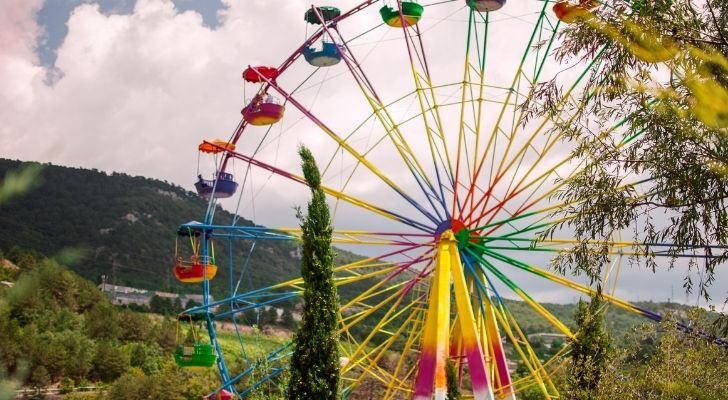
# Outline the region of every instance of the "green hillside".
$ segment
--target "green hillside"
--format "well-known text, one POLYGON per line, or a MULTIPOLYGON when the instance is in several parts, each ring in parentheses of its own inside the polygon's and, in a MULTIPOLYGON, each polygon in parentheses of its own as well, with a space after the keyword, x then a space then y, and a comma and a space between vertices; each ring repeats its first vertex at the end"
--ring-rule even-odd
MULTIPOLYGON (((557 329, 525 302, 512 300, 505 300, 511 313, 517 317, 524 334, 543 333, 559 333, 557 329)), ((621 309, 615 306, 609 306, 604 321, 606 330, 612 333, 613 337, 618 341, 633 328, 652 321, 646 318, 621 309)), ((664 315, 670 314, 679 319, 684 318, 693 307, 676 303, 658 302, 633 302, 636 306, 664 315)), ((558 319, 563 322, 572 329, 576 329, 574 322, 574 317, 576 310, 576 304, 564 304, 542 303, 544 307, 558 319)))
MULTIPOLYGON (((196 285, 183 285, 177 282, 171 272, 174 254, 176 229, 181 223, 203 219, 207 202, 196 194, 178 186, 157 180, 117 173, 107 174, 101 171, 48 165, 44 165, 40 184, 33 190, 4 204, 0 209, 0 250, 7 252, 15 246, 34 250, 42 254, 51 255, 70 249, 81 249, 83 256, 81 261, 72 266, 74 272, 98 284, 102 275, 106 275, 109 283, 158 290, 169 290, 179 292, 200 290, 196 285)), ((248 285, 255 287, 294 276, 299 268, 299 261, 292 253, 296 244, 285 242, 258 242, 250 260, 248 285)), ((10 171, 21 169, 23 162, 0 159, 0 181, 10 171)), ((219 209, 216 213, 216 222, 225 223, 232 221, 233 214, 219 209)), ((217 244, 218 264, 224 265, 227 249, 221 244, 217 244)), ((226 280, 228 272, 226 268, 220 268, 218 275, 220 281, 226 280)), ((241 257, 245 246, 236 246, 234 257, 241 257)), ((251 221, 240 219, 239 225, 252 225, 251 221)))

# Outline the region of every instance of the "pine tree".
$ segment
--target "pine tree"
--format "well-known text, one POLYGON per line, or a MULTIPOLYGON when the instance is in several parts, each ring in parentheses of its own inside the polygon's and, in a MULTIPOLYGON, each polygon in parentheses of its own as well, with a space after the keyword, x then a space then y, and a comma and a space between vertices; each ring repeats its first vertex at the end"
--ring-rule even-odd
POLYGON ((325 195, 320 186, 320 174, 313 156, 307 148, 301 147, 299 151, 305 178, 311 189, 312 195, 305 218, 299 209, 298 216, 301 221, 303 248, 301 272, 305 287, 303 295, 304 301, 301 320, 295 336, 295 350, 291 361, 288 399, 314 399, 318 400, 337 399, 339 395, 339 385, 338 318, 339 300, 333 277, 332 266, 334 253, 331 247, 332 230, 328 206, 325 201, 325 195))
POLYGON ((571 361, 567 381, 567 398, 578 400, 585 400, 594 398, 594 394, 604 371, 611 352, 611 339, 604 329, 602 303, 599 295, 595 295, 588 304, 580 299, 575 316, 575 321, 579 329, 575 338, 570 340, 571 348, 571 361))

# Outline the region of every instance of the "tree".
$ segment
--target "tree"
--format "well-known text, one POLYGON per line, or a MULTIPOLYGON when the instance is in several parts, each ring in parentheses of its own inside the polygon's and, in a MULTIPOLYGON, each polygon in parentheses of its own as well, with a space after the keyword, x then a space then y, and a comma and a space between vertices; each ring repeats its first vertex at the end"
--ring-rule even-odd
POLYGON ((566 397, 570 399, 580 400, 593 399, 593 394, 598 385, 607 363, 611 350, 611 340, 603 325, 603 310, 600 296, 594 296, 588 304, 580 299, 575 316, 575 321, 578 327, 576 337, 570 340, 571 349, 568 369, 566 397))
POLYGON ((175 322, 168 318, 166 318, 162 321, 154 325, 148 338, 148 344, 154 343, 166 351, 171 351, 175 348, 176 340, 176 327, 175 322))
POLYGON ((153 295, 150 301, 150 309, 152 313, 156 313, 164 315, 174 315, 174 305, 169 298, 163 297, 157 295, 153 295))
POLYGON ((146 315, 135 312, 128 311, 124 311, 118 314, 119 325, 121 329, 120 338, 126 341, 143 341, 148 337, 151 329, 149 317, 146 315))
POLYGON ((270 306, 261 314, 261 320, 260 322, 262 326, 272 326, 277 324, 278 316, 278 312, 276 307, 270 306))
POLYGON ((457 371, 453 362, 448 359, 446 366, 447 390, 447 400, 461 400, 462 396, 459 390, 458 375, 457 371))
POLYGON ((647 325, 636 331, 629 337, 630 343, 614 357, 605 373, 594 398, 600 400, 616 399, 633 400, 678 400, 689 399, 722 400, 728 392, 728 380, 724 379, 728 371, 728 364, 725 360, 726 349, 709 342, 698 334, 699 330, 706 330, 712 322, 713 316, 708 315, 704 310, 696 309, 688 314, 689 324, 697 329, 689 333, 678 329, 673 315, 668 315, 661 325, 647 325), (650 345, 657 343, 653 353, 649 358, 644 357, 646 342, 650 345))
POLYGON ((28 381, 34 388, 39 389, 43 389, 51 384, 51 378, 46 368, 42 366, 37 366, 33 371, 28 381))
POLYGON ((284 308, 283 311, 281 318, 281 323, 283 327, 290 329, 295 328, 296 324, 292 312, 290 308, 284 308))
POLYGON ((628 2, 604 2, 587 17, 563 30, 561 45, 555 51, 557 59, 598 58, 579 93, 563 94, 554 81, 541 83, 526 107, 535 114, 554 115, 565 112, 574 117, 561 122, 554 119, 553 131, 576 144, 573 155, 585 164, 582 172, 562 182, 559 196, 565 206, 557 214, 563 223, 544 233, 550 235, 566 224, 581 244, 557 260, 556 267, 563 273, 586 274, 595 282, 599 281, 602 267, 608 262, 609 242, 614 233, 633 231, 636 241, 644 244, 636 252, 648 254, 640 259, 652 270, 658 267, 652 251, 655 243, 671 243, 668 254, 673 256, 670 267, 681 254, 691 254, 688 270, 700 270, 700 282, 693 282, 691 272, 686 273, 684 285, 688 292, 695 290, 708 298, 707 287, 714 281, 714 269, 728 258, 728 134, 728 19, 728 1, 645 0, 628 2), (647 178, 634 183, 636 176, 647 178))
POLYGON ((86 317, 85 326, 87 335, 92 338, 103 339, 115 339, 119 337, 122 331, 119 321, 117 313, 113 306, 107 301, 102 301, 92 308, 85 316, 86 317))
POLYGON ((105 382, 113 381, 123 374, 129 368, 129 362, 128 358, 116 343, 107 341, 98 342, 96 352, 93 359, 93 375, 97 378, 105 382))
POLYGON ((339 395, 339 353, 338 348, 339 298, 333 278, 332 265, 334 254, 331 246, 332 230, 329 212, 324 193, 320 186, 320 174, 313 156, 307 148, 301 147, 299 151, 305 178, 311 189, 312 195, 305 219, 299 209, 298 216, 301 221, 303 248, 301 263, 301 273, 304 283, 302 318, 295 336, 295 350, 291 361, 288 399, 337 399, 339 395))

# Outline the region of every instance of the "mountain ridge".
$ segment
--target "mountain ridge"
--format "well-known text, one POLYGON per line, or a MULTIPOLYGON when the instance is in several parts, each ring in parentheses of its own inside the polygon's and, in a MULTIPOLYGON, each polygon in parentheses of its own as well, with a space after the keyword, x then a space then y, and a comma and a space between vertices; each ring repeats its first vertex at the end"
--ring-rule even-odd
MULTIPOLYGON (((14 246, 36 250, 43 254, 53 255, 68 249, 80 249, 84 256, 70 267, 78 274, 97 283, 105 274, 109 283, 159 290, 182 292, 200 291, 197 286, 177 283, 171 273, 175 252, 175 233, 179 225, 204 216, 208 202, 194 193, 176 185, 154 179, 114 172, 108 173, 97 170, 42 164, 40 183, 30 191, 3 204, 0 209, 0 249, 7 251, 14 246)), ((250 286, 257 287, 298 275, 299 264, 296 254, 297 244, 289 242, 263 242, 256 245, 261 251, 253 252, 250 259, 250 286)), ((0 180, 11 171, 16 171, 33 164, 39 163, 0 159, 0 180)), ((215 219, 224 223, 233 220, 234 215, 218 206, 215 219)), ((253 222, 239 217, 237 225, 254 226, 253 222)), ((220 268, 219 277, 225 279, 227 274, 226 268, 220 268)), ((240 245, 233 256, 241 256, 244 250, 240 245)), ((218 264, 224 265, 225 255, 218 256, 218 264)))

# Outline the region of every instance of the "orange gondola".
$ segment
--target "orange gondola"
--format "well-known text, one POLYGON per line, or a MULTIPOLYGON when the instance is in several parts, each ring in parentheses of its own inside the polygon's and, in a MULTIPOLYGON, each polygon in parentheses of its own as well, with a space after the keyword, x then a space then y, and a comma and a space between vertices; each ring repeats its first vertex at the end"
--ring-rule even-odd
POLYGON ((593 0, 580 0, 578 4, 573 4, 568 1, 561 1, 555 4, 552 9, 557 18, 562 22, 569 24, 581 20, 585 20, 593 17, 592 10, 598 6, 597 2, 593 0))
POLYGON ((214 139, 216 140, 202 142, 198 147, 198 150, 202 152, 211 154, 215 154, 226 151, 233 151, 236 149, 236 145, 232 143, 219 139, 214 139))

